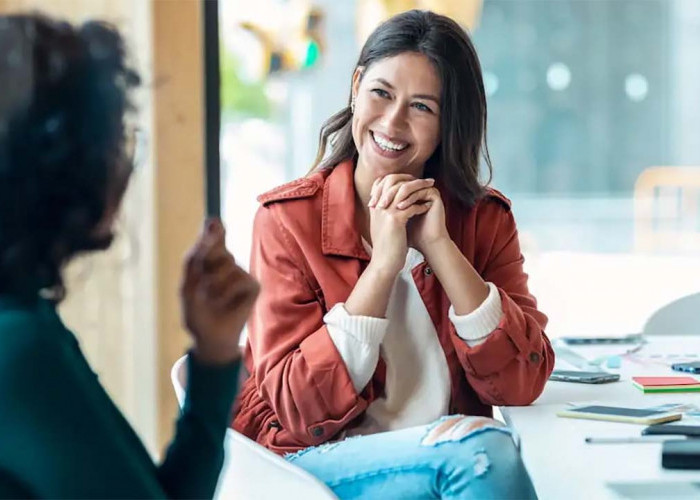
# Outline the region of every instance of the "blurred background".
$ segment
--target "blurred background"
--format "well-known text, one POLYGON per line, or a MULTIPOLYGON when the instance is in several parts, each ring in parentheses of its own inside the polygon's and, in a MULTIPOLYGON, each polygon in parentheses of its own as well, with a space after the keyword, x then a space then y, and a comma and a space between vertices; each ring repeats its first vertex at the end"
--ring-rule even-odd
MULTIPOLYGON (((494 168, 493 185, 512 199, 531 288, 550 319, 548 335, 621 335, 649 329, 649 319, 665 306, 688 296, 684 311, 670 313, 678 322, 656 322, 670 334, 683 327, 696 334, 700 307, 700 82, 700 0, 255 0, 220 0, 222 95, 222 212, 228 229, 229 245, 240 263, 248 263, 256 195, 308 172, 316 153, 319 129, 324 120, 347 104, 353 67, 365 38, 380 21, 409 8, 428 8, 453 17, 471 33, 481 59, 489 108, 488 141, 494 168)), ((141 126, 148 137, 147 161, 133 177, 120 221, 120 236, 109 252, 79 260, 69 270, 69 297, 60 307, 63 318, 80 336, 80 342, 102 382, 156 456, 170 433, 177 410, 168 370, 190 343, 180 325, 178 294, 181 260, 199 230, 204 213, 202 3, 195 0, 0 0, 0 13, 36 9, 77 23, 95 17, 115 23, 124 33, 145 83, 138 96, 141 126)))
POLYGON ((696 62, 700 42, 700 2, 691 0, 378 0, 220 0, 223 81, 222 178, 222 206, 234 252, 247 261, 257 194, 307 173, 315 157, 321 123, 348 103, 351 73, 366 35, 383 19, 409 8, 428 8, 453 17, 470 31, 480 56, 488 99, 488 143, 494 169, 492 185, 511 198, 533 291, 550 320, 549 335, 619 335, 641 331, 653 312, 668 303, 700 290, 700 67, 696 62))

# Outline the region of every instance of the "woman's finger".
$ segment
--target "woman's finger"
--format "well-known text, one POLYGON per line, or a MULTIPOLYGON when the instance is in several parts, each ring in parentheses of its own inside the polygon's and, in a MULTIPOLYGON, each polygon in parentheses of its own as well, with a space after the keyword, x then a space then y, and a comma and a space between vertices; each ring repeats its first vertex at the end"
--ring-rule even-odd
POLYGON ((377 195, 381 190, 381 183, 385 177, 379 177, 373 182, 370 194, 370 198, 367 206, 373 208, 375 203, 377 199, 377 195))
POLYGON ((390 206, 396 194, 400 188, 402 184, 396 184, 384 188, 381 197, 378 202, 377 205, 378 208, 385 208, 390 206))
POLYGON ((217 295, 214 301, 214 306, 222 310, 234 308, 254 300, 259 291, 259 283, 248 274, 244 272, 234 278, 234 279, 224 291, 217 295))
POLYGON ((387 174, 384 178, 388 186, 393 185, 400 182, 404 182, 414 180, 417 178, 410 174, 405 174, 402 173, 398 174, 387 174))
POLYGON ((206 220, 203 230, 188 256, 188 263, 192 265, 196 265, 204 261, 211 253, 220 253, 222 249, 225 251, 225 230, 220 220, 215 218, 206 220))
POLYGON ((397 209, 404 209, 412 205, 420 202, 433 201, 435 200, 435 196, 436 190, 432 187, 428 187, 413 191, 413 192, 402 200, 398 202, 398 195, 395 202, 397 209))
POLYGON ((207 273, 203 279, 203 285, 205 288, 208 295, 212 297, 217 297, 220 295, 225 293, 232 283, 236 282, 244 272, 244 271, 236 266, 228 265, 222 265, 217 272, 207 273))
POLYGON ((401 212, 405 216, 407 220, 415 216, 421 215, 426 213, 432 207, 433 201, 428 201, 424 203, 419 203, 412 205, 401 212))
POLYGON ((208 252, 206 255, 202 256, 202 268, 204 273, 215 273, 223 266, 235 264, 235 260, 225 247, 217 247, 208 252))
POLYGON ((390 174, 383 177, 378 185, 373 197, 368 205, 371 209, 379 205, 380 201, 386 192, 399 183, 413 180, 416 178, 409 174, 390 174))
POLYGON ((398 182, 389 188, 385 187, 382 197, 378 204, 379 208, 386 208, 396 203, 400 199, 407 196, 416 190, 432 186, 433 180, 419 179, 412 178, 411 180, 403 181, 398 182))
POLYGON ((402 202, 417 192, 426 190, 432 187, 434 183, 434 179, 418 179, 413 181, 402 183, 393 200, 393 204, 397 205, 398 208, 405 208, 400 206, 399 206, 402 202))

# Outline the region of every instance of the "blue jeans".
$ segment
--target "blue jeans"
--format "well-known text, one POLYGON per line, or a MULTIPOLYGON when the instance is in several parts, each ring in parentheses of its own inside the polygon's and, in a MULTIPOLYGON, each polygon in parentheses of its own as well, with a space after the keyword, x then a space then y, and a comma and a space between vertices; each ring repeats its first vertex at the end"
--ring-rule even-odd
POLYGON ((443 418, 430 425, 352 438, 305 449, 293 455, 289 455, 285 458, 325 482, 340 499, 489 499, 528 499, 537 498, 532 484, 509 429, 499 422, 483 417, 466 417, 457 415, 443 418))

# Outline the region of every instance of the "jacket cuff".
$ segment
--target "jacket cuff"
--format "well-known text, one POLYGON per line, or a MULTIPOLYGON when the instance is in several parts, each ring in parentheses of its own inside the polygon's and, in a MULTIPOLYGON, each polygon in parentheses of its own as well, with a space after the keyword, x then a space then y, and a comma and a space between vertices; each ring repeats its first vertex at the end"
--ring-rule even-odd
POLYGON ((488 281, 489 294, 482 304, 474 311, 466 315, 457 315, 452 305, 449 307, 448 314, 458 336, 464 340, 471 348, 484 342, 500 323, 503 316, 502 304, 499 292, 496 286, 492 283, 488 281))
POLYGON ((500 323, 484 343, 472 348, 466 346, 459 336, 454 331, 453 344, 461 343, 463 347, 455 349, 466 371, 471 375, 482 377, 497 373, 504 369, 507 364, 518 358, 538 365, 542 360, 540 352, 541 348, 540 341, 532 345, 528 335, 529 331, 535 333, 534 337, 541 339, 543 326, 535 317, 525 314, 519 305, 503 291, 499 290, 501 297, 503 313, 500 323))
POLYGON ((303 340, 299 346, 302 355, 308 364, 309 372, 314 376, 312 381, 316 387, 316 392, 323 397, 323 404, 327 407, 327 415, 333 415, 332 419, 328 417, 308 424, 306 430, 306 436, 310 445, 317 445, 326 441, 365 410, 369 403, 360 396, 354 388, 353 383, 348 371, 332 341, 326 325, 303 340))

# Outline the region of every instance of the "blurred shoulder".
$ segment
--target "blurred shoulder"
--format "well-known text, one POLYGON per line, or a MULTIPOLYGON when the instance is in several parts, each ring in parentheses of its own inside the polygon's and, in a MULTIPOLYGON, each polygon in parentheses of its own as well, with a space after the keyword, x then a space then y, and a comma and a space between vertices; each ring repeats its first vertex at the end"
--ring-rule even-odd
POLYGON ((257 199, 264 208, 272 204, 296 200, 308 199, 318 195, 322 192, 323 184, 328 173, 323 171, 317 171, 309 175, 278 186, 258 196, 257 199))
POLYGON ((4 383, 14 383, 12 379, 20 372, 31 367, 36 354, 48 348, 42 333, 42 320, 40 314, 35 311, 22 309, 12 309, 10 310, 0 310, 0 386, 4 383))
POLYGON ((316 227, 321 222, 325 182, 330 170, 319 170, 305 177, 297 179, 274 188, 260 195, 257 199, 260 203, 255 218, 255 227, 259 229, 274 229, 282 226, 288 229, 299 226, 309 228, 316 227))
MULTIPOLYGON (((57 345, 68 335, 57 318, 50 317, 45 305, 41 305, 34 308, 6 308, 0 309, 0 372, 10 367, 26 369, 30 369, 36 360, 53 358, 57 345)), ((4 379, 4 375, 0 375, 0 379, 4 379)))
POLYGON ((477 202, 477 206, 482 205, 486 206, 490 205, 494 205, 501 210, 506 212, 510 212, 512 208, 512 201, 501 192, 495 189, 490 187, 486 187, 484 194, 481 199, 477 202))

